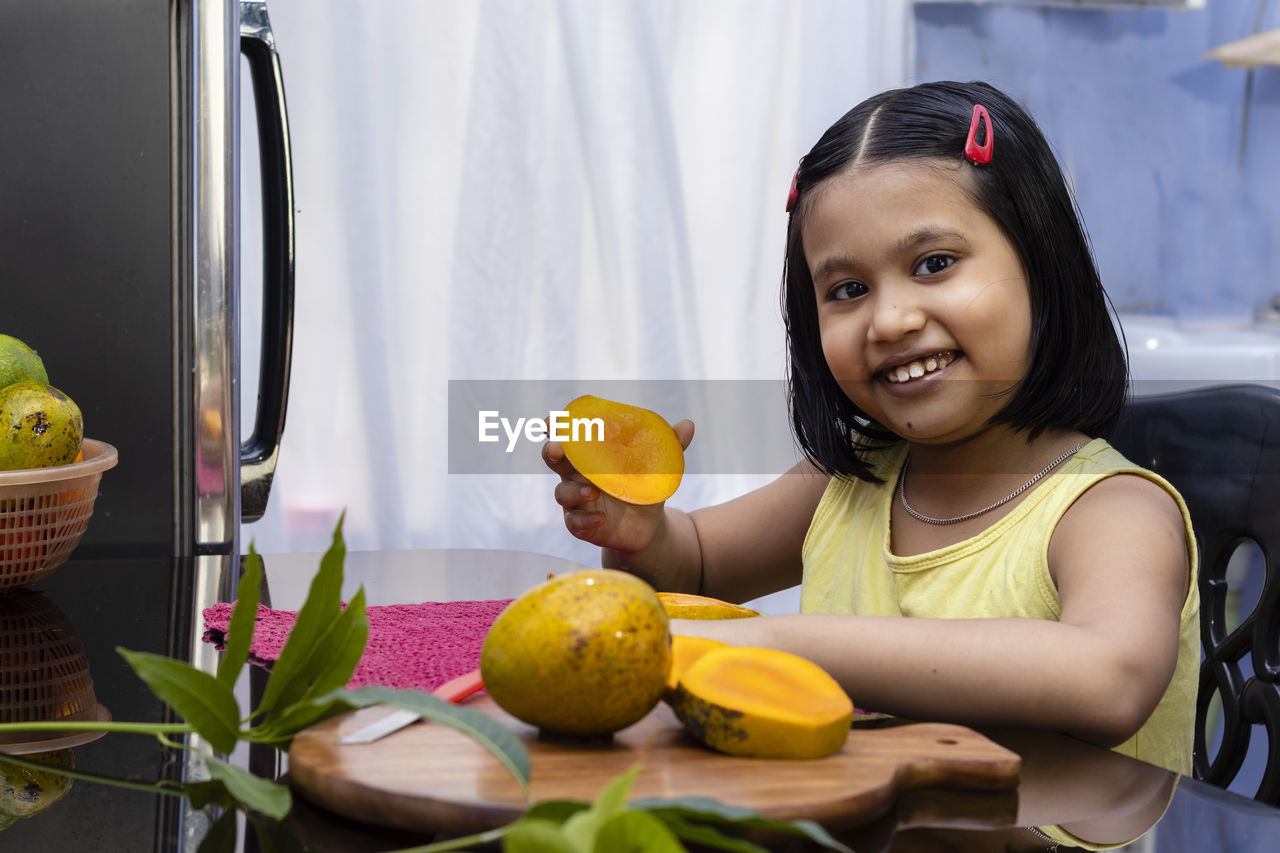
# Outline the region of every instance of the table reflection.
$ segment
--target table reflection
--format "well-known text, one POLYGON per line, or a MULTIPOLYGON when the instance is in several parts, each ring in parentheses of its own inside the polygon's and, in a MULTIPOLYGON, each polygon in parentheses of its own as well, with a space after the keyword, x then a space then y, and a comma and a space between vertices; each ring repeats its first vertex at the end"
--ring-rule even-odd
MULTIPOLYGON (((0 596, 0 723, 101 721, 111 718, 108 710, 98 703, 84 648, 69 619, 47 596, 36 592, 22 591, 0 596)), ((0 828, 6 828, 19 819, 32 817, 62 800, 74 781, 66 775, 0 757, 0 828)), ((72 769, 77 765, 73 748, 103 737, 104 732, 52 732, 48 734, 0 732, 0 752, 61 769, 72 769)))

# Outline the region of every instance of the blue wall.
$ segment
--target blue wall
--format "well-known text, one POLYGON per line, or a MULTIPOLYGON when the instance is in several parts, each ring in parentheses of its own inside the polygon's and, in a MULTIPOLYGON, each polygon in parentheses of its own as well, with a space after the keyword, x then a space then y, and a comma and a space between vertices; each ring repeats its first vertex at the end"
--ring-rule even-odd
POLYGON ((1192 321, 1245 322, 1280 290, 1280 237, 1276 233, 1280 203, 1280 68, 1238 69, 1204 58, 1205 53, 1222 44, 1280 25, 1280 4, 1260 0, 1209 0, 1205 9, 1186 11, 1131 9, 1104 11, 1005 4, 944 3, 916 5, 917 80, 985 80, 1007 91, 1031 111, 1054 146, 1073 184, 1106 286, 1119 310, 1171 314, 1192 321))

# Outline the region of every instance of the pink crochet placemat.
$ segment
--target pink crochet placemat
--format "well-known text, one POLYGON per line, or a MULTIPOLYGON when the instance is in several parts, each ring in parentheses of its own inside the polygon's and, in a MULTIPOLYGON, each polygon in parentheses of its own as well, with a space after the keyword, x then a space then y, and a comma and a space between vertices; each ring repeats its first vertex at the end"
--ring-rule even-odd
MULTIPOLYGON (((369 633, 366 649, 347 686, 352 689, 367 685, 430 691, 444 682, 478 668, 484 638, 493 621, 512 599, 478 601, 436 602, 368 607, 369 633)), ((250 662, 269 669, 281 652, 296 618, 296 612, 271 609, 259 604, 253 641, 250 648, 250 662)), ((223 650, 233 605, 229 603, 219 603, 203 611, 205 630, 203 640, 223 650)))

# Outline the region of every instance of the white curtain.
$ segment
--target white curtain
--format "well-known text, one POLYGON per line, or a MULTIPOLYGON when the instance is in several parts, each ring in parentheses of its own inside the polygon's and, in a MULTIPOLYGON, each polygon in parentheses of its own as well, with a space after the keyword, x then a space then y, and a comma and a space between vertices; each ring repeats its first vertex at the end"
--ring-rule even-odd
MULTIPOLYGON (((594 564, 597 552, 565 533, 547 473, 450 473, 450 455, 476 434, 447 428, 449 394, 463 380, 781 380, 785 344, 778 305, 787 190, 795 163, 829 124, 870 93, 911 82, 912 38, 909 0, 362 0, 272 0, 269 9, 284 67, 297 191, 297 300, 292 382, 285 435, 267 515, 241 532, 264 553, 321 551, 344 507, 347 545, 356 550, 457 547, 531 550, 594 564)), ((256 228, 253 143, 246 140, 242 166, 245 187, 243 335, 245 365, 256 363, 256 228)), ((766 473, 725 471, 689 475, 671 503, 688 508, 726 499, 771 478, 766 473)), ((253 370, 246 366, 244 430, 252 416, 253 370)), ((241 111, 251 135, 252 110, 241 111)), ((689 413, 663 411, 672 422, 689 413)))

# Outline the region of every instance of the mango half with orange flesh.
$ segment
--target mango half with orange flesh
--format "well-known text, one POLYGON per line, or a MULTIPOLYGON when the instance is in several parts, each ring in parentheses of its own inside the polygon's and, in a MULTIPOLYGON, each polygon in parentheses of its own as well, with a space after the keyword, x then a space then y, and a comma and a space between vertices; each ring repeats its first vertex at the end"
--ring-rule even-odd
POLYGON ((839 751, 847 741, 854 704, 837 682, 823 669, 807 659, 775 649, 735 646, 706 650, 680 675, 675 689, 668 692, 667 701, 687 731, 702 743, 720 752, 745 757, 783 759, 818 759, 839 751))
POLYGON ((604 429, 591 427, 574 431, 574 438, 561 442, 566 458, 589 481, 606 494, 632 505, 650 505, 660 503, 671 497, 679 487, 684 470, 683 448, 670 424, 658 414, 650 410, 588 395, 575 399, 566 407, 571 423, 601 423, 604 429))
POLYGON ((658 592, 657 596, 666 611, 669 618, 712 620, 717 619, 733 619, 760 616, 758 611, 710 597, 684 593, 658 592))
POLYGON ((667 681, 668 697, 675 690, 681 677, 687 669, 707 652, 713 649, 727 647, 725 643, 707 638, 674 634, 671 639, 671 661, 667 681))

